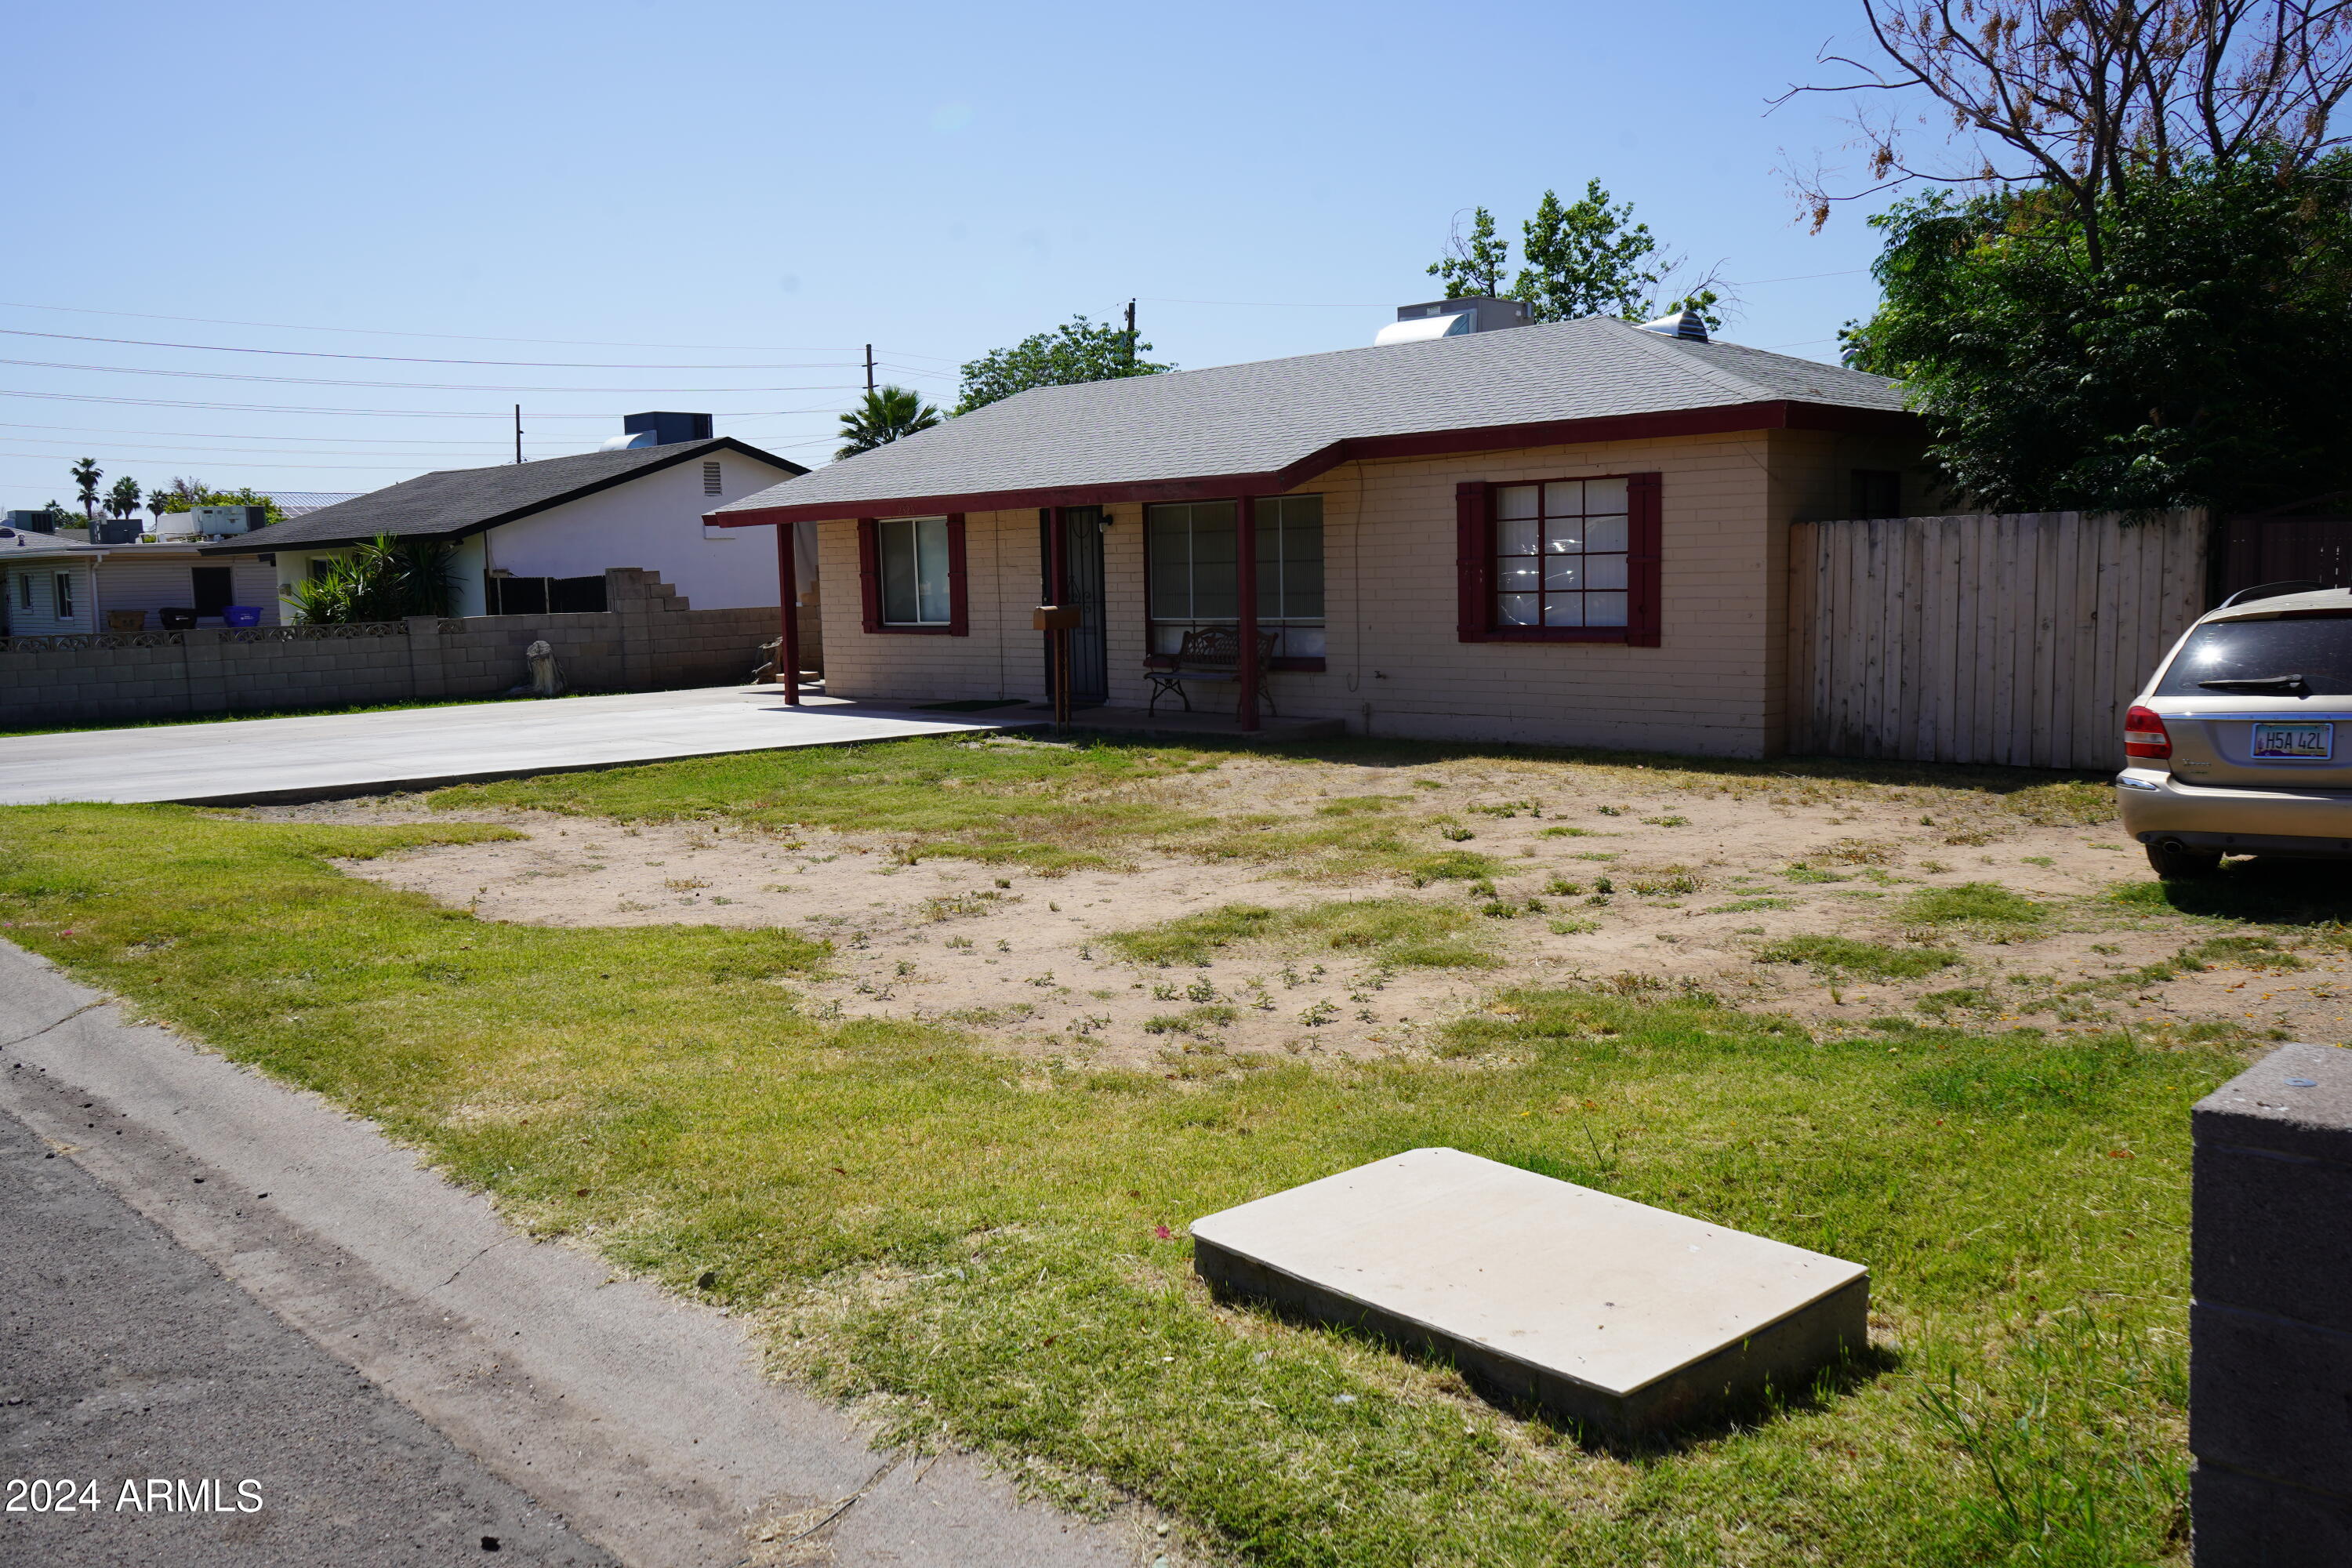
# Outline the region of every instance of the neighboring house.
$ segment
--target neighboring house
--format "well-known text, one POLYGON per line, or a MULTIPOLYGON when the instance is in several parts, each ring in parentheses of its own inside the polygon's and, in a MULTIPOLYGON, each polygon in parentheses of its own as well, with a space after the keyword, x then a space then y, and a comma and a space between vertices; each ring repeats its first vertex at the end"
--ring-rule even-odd
MULTIPOLYGON (((1919 426, 1889 380, 1769 353, 1598 318, 1024 393, 712 510, 710 522, 733 527, 816 521, 824 574, 861 584, 862 618, 836 603, 823 629, 829 694, 887 700, 1034 698, 1046 689, 1045 637, 1033 629, 1032 606, 1050 601, 1080 605, 1070 685, 1076 702, 1145 707, 1148 660, 1175 652, 1189 629, 1240 624, 1239 552, 1255 557, 1256 625, 1277 637, 1266 689, 1285 716, 1344 719, 1355 732, 1764 755, 1784 742, 1789 525, 1796 521, 1904 513, 1927 501, 1919 426)), ((1195 707, 1234 711, 1232 686, 1192 688, 1195 707)))
POLYGON ((89 544, 79 531, 49 535, 0 530, 0 595, 5 595, 5 624, 10 636, 107 632, 124 613, 139 613, 141 630, 160 629, 163 609, 193 611, 199 626, 222 626, 224 609, 231 605, 256 607, 260 625, 278 624, 275 572, 257 562, 207 559, 194 538, 167 543, 89 544))
POLYGON ((659 418, 663 427, 618 439, 644 442, 587 454, 423 475, 205 548, 212 556, 257 557, 275 565, 273 597, 290 595, 318 564, 378 535, 446 541, 455 545, 455 616, 603 611, 608 567, 653 571, 698 610, 776 605, 778 584, 773 560, 761 547, 772 536, 747 537, 704 524, 703 511, 807 471, 803 467, 728 437, 656 441, 657 437, 709 427, 708 416, 631 416, 630 424, 659 418))

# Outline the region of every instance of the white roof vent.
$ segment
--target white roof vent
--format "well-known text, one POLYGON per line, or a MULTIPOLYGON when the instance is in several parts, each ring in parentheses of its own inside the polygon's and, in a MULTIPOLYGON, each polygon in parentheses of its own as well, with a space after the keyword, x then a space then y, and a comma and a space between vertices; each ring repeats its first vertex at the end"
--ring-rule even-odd
POLYGON ((1686 309, 1641 324, 1640 329, 1675 338, 1703 342, 1710 342, 1706 322, 1696 311, 1686 309))
POLYGON ((1425 316, 1399 321, 1381 330, 1374 340, 1375 347, 1467 334, 1475 329, 1475 313, 1465 311, 1444 315, 1425 316))
POLYGON ((1375 347, 1531 325, 1526 303, 1516 300, 1472 296, 1398 307, 1396 321, 1377 333, 1375 347))

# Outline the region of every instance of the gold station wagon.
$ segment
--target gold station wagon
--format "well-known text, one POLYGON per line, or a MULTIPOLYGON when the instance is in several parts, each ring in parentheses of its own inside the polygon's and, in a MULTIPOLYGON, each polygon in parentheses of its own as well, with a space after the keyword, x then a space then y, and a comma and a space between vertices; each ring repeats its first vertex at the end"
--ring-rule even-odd
POLYGON ((2116 779, 2122 821, 2162 878, 2194 877, 2214 871, 2224 855, 2294 858, 2352 858, 2352 590, 2291 582, 2245 589, 2198 621, 2165 658, 2126 717, 2126 767, 2116 779))

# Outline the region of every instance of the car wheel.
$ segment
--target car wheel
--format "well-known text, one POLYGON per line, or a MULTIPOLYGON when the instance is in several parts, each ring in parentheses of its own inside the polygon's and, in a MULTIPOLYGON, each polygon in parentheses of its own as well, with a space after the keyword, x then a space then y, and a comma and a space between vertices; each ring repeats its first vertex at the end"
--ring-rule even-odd
POLYGON ((2146 846, 2147 856, 2152 868, 2160 879, 2169 879, 2200 878, 2211 875, 2218 869, 2221 858, 2221 851, 2154 843, 2146 846))

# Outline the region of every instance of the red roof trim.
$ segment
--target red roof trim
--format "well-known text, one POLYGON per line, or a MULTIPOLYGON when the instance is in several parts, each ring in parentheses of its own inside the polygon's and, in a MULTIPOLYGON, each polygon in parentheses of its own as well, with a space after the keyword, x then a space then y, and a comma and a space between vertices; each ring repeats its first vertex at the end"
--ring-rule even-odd
POLYGON ((799 521, 830 521, 854 516, 899 516, 1106 503, 1223 500, 1240 494, 1280 494, 1344 462, 1785 428, 1889 435, 1918 434, 1918 417, 1909 413, 1776 400, 1664 412, 1343 439, 1283 468, 1265 473, 1234 473, 1126 482, 799 504, 706 514, 705 522, 726 527, 767 526, 799 521))

